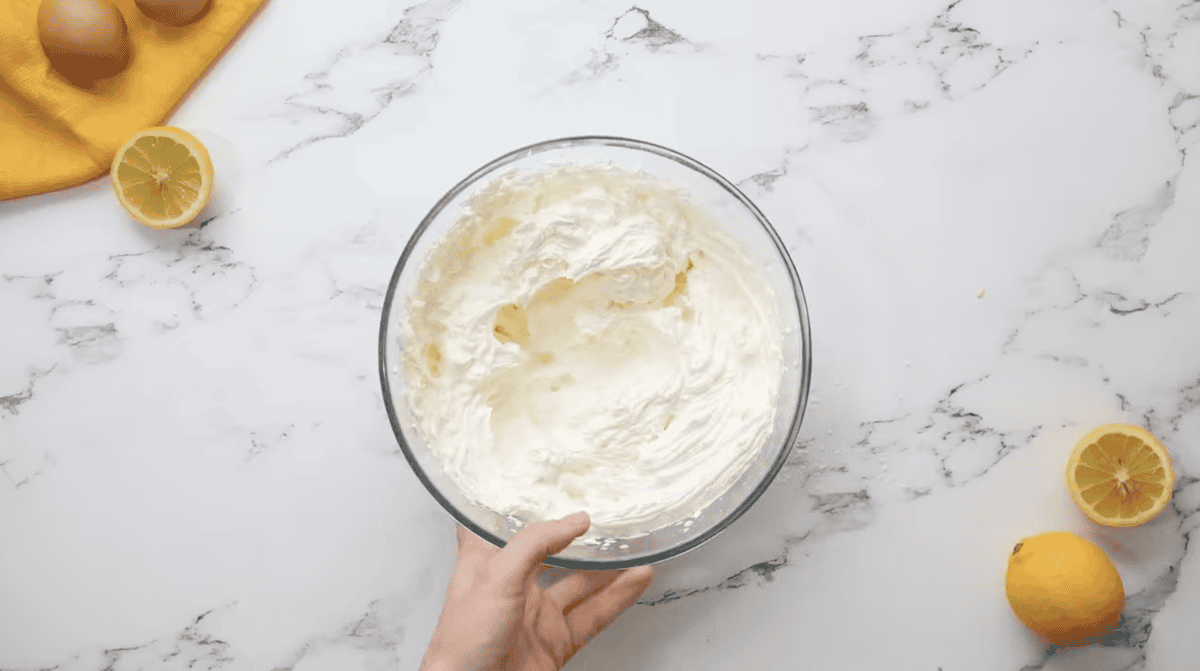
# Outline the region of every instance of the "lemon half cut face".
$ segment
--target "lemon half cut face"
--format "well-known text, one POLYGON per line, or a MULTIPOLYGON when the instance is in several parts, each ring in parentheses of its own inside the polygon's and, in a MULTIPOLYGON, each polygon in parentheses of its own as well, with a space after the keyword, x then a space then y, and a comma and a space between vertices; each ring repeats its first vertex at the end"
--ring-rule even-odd
POLYGON ((116 155, 110 173, 114 190, 123 207, 140 222, 153 228, 164 229, 185 225, 195 219, 208 201, 212 191, 214 171, 208 152, 199 140, 186 131, 171 127, 156 127, 141 131, 130 138, 116 155))
POLYGON ((1174 484, 1174 474, 1171 457, 1166 449, 1156 437, 1140 427, 1121 424, 1109 424, 1091 431, 1078 442, 1069 458, 1066 473, 1066 483, 1073 500, 1083 513, 1099 524, 1114 527, 1131 527, 1145 523, 1160 513, 1170 500, 1174 484))

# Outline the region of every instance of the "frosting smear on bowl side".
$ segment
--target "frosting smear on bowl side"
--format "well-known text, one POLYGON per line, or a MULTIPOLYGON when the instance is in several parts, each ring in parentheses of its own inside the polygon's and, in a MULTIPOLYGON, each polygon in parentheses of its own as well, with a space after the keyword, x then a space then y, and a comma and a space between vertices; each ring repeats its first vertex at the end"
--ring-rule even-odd
POLYGON ((471 198, 462 217, 424 260, 416 291, 402 316, 401 341, 410 408, 424 440, 461 491, 482 506, 528 523, 586 510, 593 520, 589 535, 633 537, 690 518, 726 491, 758 456, 772 431, 782 370, 780 321, 770 287, 733 238, 721 231, 681 192, 650 176, 605 165, 579 165, 500 176, 471 198))

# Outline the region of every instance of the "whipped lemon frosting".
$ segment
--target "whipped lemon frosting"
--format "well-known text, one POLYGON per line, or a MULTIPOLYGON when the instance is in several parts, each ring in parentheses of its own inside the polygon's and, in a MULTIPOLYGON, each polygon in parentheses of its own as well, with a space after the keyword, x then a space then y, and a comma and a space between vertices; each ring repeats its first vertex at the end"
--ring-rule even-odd
POLYGON ((583 165, 500 176, 471 198, 461 218, 423 261, 416 291, 402 316, 401 341, 410 408, 426 444, 462 492, 486 508, 528 523, 586 510, 593 521, 589 536, 634 537, 692 517, 727 490, 762 451, 773 426, 782 368, 780 320, 771 288, 734 239, 720 230, 681 192, 649 176, 605 165, 583 165))

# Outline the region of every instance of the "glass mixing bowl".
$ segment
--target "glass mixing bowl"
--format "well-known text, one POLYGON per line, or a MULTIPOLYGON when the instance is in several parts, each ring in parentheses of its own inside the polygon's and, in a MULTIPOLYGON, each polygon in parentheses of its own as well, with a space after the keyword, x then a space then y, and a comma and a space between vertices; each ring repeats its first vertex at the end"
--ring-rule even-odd
POLYGON ((519 529, 511 519, 473 503, 444 473, 439 460, 426 446, 408 407, 401 355, 400 324, 404 308, 415 290, 421 267, 430 251, 461 216, 468 198, 495 178, 512 170, 537 170, 565 164, 610 164, 655 176, 689 192, 695 204, 708 212, 712 221, 740 241, 749 257, 762 269, 777 302, 781 322, 784 363, 772 433, 758 458, 724 494, 694 516, 639 537, 605 539, 601 545, 573 544, 544 563, 564 568, 615 569, 662 561, 698 547, 734 522, 762 495, 784 463, 796 439, 805 409, 811 372, 811 345, 807 312, 800 280, 784 245, 764 215, 732 183, 698 161, 661 146, 625 138, 592 136, 559 139, 524 147, 493 160, 462 180, 438 201, 417 228, 400 257, 389 284, 381 318, 379 360, 383 398, 394 433, 415 474, 434 497, 459 523, 496 546, 504 546, 519 529))

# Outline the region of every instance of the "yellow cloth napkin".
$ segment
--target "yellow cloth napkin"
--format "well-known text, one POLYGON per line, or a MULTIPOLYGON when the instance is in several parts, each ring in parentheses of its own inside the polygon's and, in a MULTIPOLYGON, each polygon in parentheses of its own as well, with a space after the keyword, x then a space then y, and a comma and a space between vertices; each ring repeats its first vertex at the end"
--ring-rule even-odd
POLYGON ((211 0, 203 16, 187 26, 174 27, 161 24, 144 15, 133 0, 114 0, 129 28, 131 56, 126 70, 87 89, 74 85, 50 66, 38 36, 37 16, 40 0, 0 0, 0 200, 65 188, 88 181, 108 171, 116 151, 134 132, 161 124, 198 79, 249 20, 264 0, 211 0))

